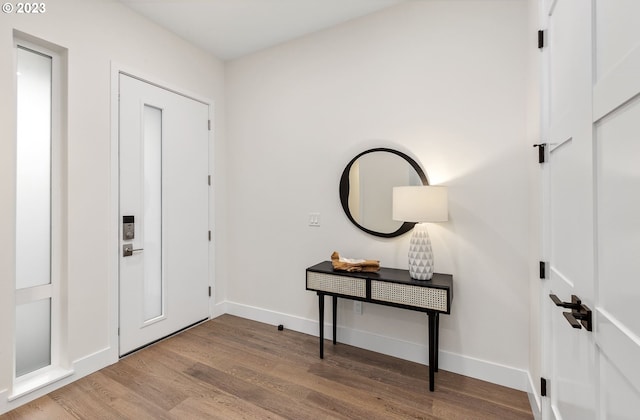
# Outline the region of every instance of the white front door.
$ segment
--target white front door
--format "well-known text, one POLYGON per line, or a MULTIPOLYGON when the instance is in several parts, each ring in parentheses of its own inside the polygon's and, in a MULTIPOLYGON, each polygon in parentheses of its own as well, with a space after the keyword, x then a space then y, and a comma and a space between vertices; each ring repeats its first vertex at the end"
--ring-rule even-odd
POLYGON ((545 182, 545 258, 548 262, 547 279, 543 281, 543 374, 548 380, 548 398, 543 399, 543 418, 568 419, 636 419, 640 409, 640 322, 634 312, 635 303, 640 296, 640 284, 637 279, 640 268, 640 101, 640 3, 632 1, 542 0, 543 24, 546 28, 544 56, 543 134, 547 140, 547 161, 543 166, 545 182), (572 306, 572 296, 576 296, 592 313, 592 332, 588 330, 572 306), (549 295, 554 296, 567 307, 558 306, 549 295))
POLYGON ((119 193, 120 204, 119 325, 120 337, 119 352, 121 356, 207 318, 209 314, 208 261, 208 105, 120 73, 119 80, 119 193))

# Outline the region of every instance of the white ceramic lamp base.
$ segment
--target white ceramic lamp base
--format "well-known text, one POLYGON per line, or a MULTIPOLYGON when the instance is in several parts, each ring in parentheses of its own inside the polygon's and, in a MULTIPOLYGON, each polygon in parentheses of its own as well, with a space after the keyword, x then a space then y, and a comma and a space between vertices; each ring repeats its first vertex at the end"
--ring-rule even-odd
POLYGON ((419 280, 430 280, 433 276, 433 255, 430 238, 427 231, 427 223, 417 223, 413 229, 413 233, 410 239, 410 245, 408 257, 409 261, 409 272, 411 278, 419 280))

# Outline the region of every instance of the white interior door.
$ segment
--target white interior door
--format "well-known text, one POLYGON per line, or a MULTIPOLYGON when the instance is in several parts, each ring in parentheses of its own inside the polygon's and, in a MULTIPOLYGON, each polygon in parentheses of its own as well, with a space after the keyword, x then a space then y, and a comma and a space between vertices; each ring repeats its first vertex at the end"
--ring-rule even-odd
POLYGON ((119 80, 119 177, 120 221, 119 307, 120 355, 125 354, 207 318, 209 314, 208 261, 208 105, 120 73, 119 80))
POLYGON ((640 3, 636 0, 596 0, 595 4, 594 35, 594 64, 593 117, 596 193, 596 288, 597 294, 595 336, 598 348, 600 419, 640 419, 640 318, 636 309, 640 295, 640 190, 640 3))
POLYGON ((640 411, 640 322, 632 314, 633 297, 640 298, 640 287, 634 277, 640 268, 637 256, 640 248, 640 199, 636 192, 640 190, 640 106, 636 108, 634 99, 640 91, 639 3, 631 1, 546 0, 541 2, 547 29, 544 56, 544 92, 546 111, 543 132, 548 141, 548 162, 544 164, 545 182, 545 258, 549 264, 542 297, 543 319, 543 373, 548 380, 548 396, 543 407, 543 418, 568 419, 635 419, 640 411), (562 312, 572 313, 574 309, 558 307, 550 298, 553 294, 563 302, 570 302, 575 294, 592 312, 593 323, 591 332, 578 320, 582 329, 573 328, 562 312), (635 50, 635 61, 624 63, 635 50), (608 86, 602 82, 610 79, 608 86))
POLYGON ((547 278, 543 286, 542 307, 546 317, 543 321, 545 348, 543 371, 548 380, 547 418, 585 420, 595 418, 596 350, 593 332, 572 327, 562 312, 572 312, 571 308, 557 307, 549 295, 554 295, 563 302, 571 302, 572 295, 578 296, 589 309, 594 309, 594 233, 591 104, 591 11, 590 2, 582 0, 557 0, 548 9, 548 22, 546 54, 549 75, 547 87, 548 120, 544 131, 548 140, 548 161, 544 164, 546 187, 545 195, 547 210, 546 259, 548 263, 547 278))

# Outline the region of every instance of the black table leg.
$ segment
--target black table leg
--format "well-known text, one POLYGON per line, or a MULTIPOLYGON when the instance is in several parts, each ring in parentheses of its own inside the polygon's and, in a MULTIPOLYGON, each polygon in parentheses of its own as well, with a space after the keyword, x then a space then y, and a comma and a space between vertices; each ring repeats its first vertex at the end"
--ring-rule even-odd
POLYGON ((319 305, 319 340, 320 358, 323 359, 324 354, 323 350, 324 338, 324 294, 319 292, 318 291, 319 305))
POLYGON ((436 364, 436 340, 437 318, 437 313, 432 311, 427 312, 428 316, 428 329, 429 351, 429 389, 432 393, 434 391, 434 387, 436 364))
POLYGON ((336 344, 337 330, 337 302, 338 298, 337 296, 333 296, 333 324, 333 342, 334 346, 336 344))
POLYGON ((435 314, 435 362, 434 364, 435 372, 438 372, 439 361, 439 314, 437 311, 435 314))

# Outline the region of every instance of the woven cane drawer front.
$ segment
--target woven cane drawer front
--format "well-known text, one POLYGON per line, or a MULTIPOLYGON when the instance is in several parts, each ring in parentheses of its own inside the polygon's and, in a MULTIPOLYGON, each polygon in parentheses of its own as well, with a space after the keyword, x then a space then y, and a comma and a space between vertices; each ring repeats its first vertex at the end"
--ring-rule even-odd
POLYGON ((372 280, 371 285, 371 299, 381 301, 407 305, 446 312, 448 311, 447 304, 447 291, 442 289, 416 286, 385 282, 372 280))
POLYGON ((357 297, 366 298, 366 279, 356 278, 307 271, 307 288, 314 290, 323 291, 357 297))

